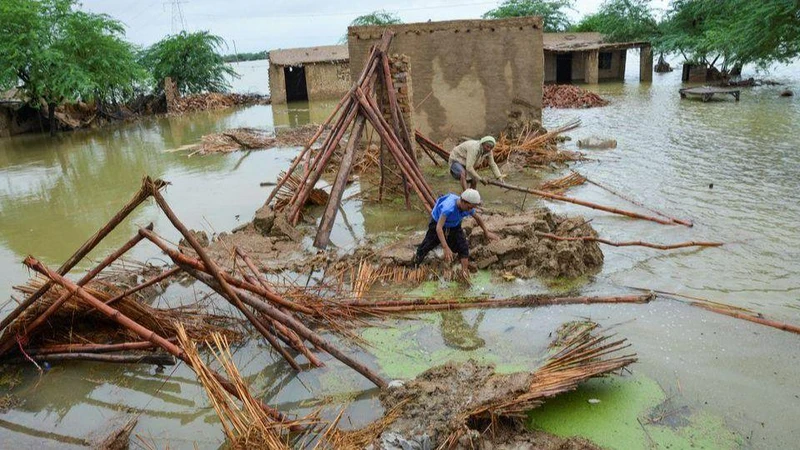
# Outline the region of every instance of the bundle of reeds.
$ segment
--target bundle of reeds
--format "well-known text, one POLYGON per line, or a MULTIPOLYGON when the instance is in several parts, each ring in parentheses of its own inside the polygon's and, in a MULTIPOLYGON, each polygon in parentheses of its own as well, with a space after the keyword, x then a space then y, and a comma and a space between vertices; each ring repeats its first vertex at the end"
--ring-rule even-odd
POLYGON ((580 119, 573 119, 565 124, 542 133, 541 129, 532 129, 527 126, 519 136, 509 136, 502 134, 499 138, 493 152, 497 163, 508 160, 514 154, 518 154, 524 157, 525 166, 545 165, 554 162, 564 162, 580 160, 582 157, 580 153, 557 149, 557 144, 559 136, 580 126, 580 119))
POLYGON ((259 402, 250 394, 248 386, 234 363, 229 344, 225 337, 216 333, 211 336, 211 340, 204 343, 218 364, 225 370, 228 379, 237 391, 238 401, 224 388, 215 374, 200 356, 194 340, 190 339, 185 330, 180 324, 176 324, 178 340, 207 395, 220 421, 231 448, 238 449, 263 448, 276 449, 291 449, 288 435, 292 425, 299 425, 300 422, 277 421, 263 410, 259 402))
POLYGON ((577 172, 572 172, 567 175, 544 182, 540 187, 543 190, 558 193, 562 193, 571 187, 578 186, 584 184, 588 180, 577 172))
POLYGON ((459 416, 458 425, 448 437, 440 448, 452 448, 458 443, 459 439, 469 428, 476 429, 476 424, 487 424, 480 432, 491 432, 491 425, 500 417, 524 417, 527 411, 539 407, 549 398, 576 389, 579 384, 589 379, 613 373, 637 361, 636 353, 618 355, 621 351, 630 346, 625 339, 613 339, 613 335, 595 335, 591 326, 577 328, 578 332, 565 341, 563 349, 548 359, 546 363, 532 374, 527 391, 520 393, 513 393, 508 397, 492 399, 474 407, 459 416))

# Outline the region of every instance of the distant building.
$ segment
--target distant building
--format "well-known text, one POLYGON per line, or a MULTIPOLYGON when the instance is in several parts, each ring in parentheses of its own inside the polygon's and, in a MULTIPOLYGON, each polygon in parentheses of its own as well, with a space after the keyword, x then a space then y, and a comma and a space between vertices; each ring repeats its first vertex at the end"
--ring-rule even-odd
POLYGON ((412 126, 436 141, 450 137, 458 139, 464 136, 479 137, 486 134, 498 134, 509 122, 509 112, 514 108, 524 108, 523 114, 536 120, 541 120, 543 71, 542 24, 540 17, 526 17, 496 20, 464 20, 416 23, 386 26, 361 26, 348 28, 348 45, 352 75, 356 76, 362 69, 371 45, 377 43, 386 27, 395 33, 388 54, 400 55, 408 65, 406 80, 414 89, 403 86, 399 89, 401 95, 409 90, 412 126))
POLYGON ((591 32, 586 33, 545 33, 543 39, 545 67, 544 82, 549 83, 561 83, 582 82, 594 84, 605 80, 624 80, 627 50, 633 48, 640 48, 640 81, 652 81, 653 61, 651 43, 642 41, 617 43, 604 42, 602 34, 591 32))
POLYGON ((337 99, 344 95, 350 88, 350 79, 348 49, 346 45, 333 45, 303 48, 270 50, 269 55, 269 84, 272 103, 282 103, 307 100, 311 101, 337 99))

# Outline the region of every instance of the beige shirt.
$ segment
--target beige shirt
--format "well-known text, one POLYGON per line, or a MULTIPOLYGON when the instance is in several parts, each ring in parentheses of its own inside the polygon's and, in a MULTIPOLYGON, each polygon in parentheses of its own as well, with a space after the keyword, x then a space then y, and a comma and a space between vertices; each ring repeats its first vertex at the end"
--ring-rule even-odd
POLYGON ((482 179, 476 172, 475 167, 479 166, 483 163, 484 159, 488 157, 490 167, 495 176, 499 178, 501 173, 494 159, 492 152, 484 152, 478 140, 467 140, 457 146, 450 152, 449 163, 457 162, 463 165, 470 176, 474 179, 479 181, 482 179))

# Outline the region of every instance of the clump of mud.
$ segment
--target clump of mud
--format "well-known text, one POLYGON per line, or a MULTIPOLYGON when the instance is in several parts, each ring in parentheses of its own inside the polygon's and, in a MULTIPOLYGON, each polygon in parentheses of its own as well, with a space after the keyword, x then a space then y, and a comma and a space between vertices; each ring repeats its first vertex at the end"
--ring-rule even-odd
MULTIPOLYGON (((530 278, 535 276, 552 278, 559 277, 573 278, 598 270, 603 262, 603 254, 597 242, 581 241, 557 241, 542 236, 537 233, 549 233, 558 235, 577 234, 585 236, 597 236, 593 228, 580 217, 569 218, 557 215, 545 209, 536 210, 510 215, 497 214, 483 217, 488 229, 501 237, 498 241, 490 242, 486 239, 482 230, 472 219, 465 219, 462 225, 470 245, 470 260, 479 268, 508 274, 521 278, 530 278)), ((406 265, 412 261, 418 244, 422 241, 422 234, 418 233, 377 251, 372 258, 385 265, 406 265)), ((443 264, 442 260, 431 253, 423 264, 443 264)), ((357 252, 357 257, 365 257, 362 252, 357 252)))
MULTIPOLYGON (((399 387, 391 388, 383 392, 380 399, 382 404, 387 411, 399 409, 400 413, 368 449, 436 448, 447 440, 451 433, 463 426, 463 412, 473 410, 498 399, 513 398, 527 391, 534 375, 526 372, 504 375, 496 374, 494 366, 481 364, 471 360, 464 363, 450 363, 430 369, 399 387)), ((492 433, 483 433, 486 424, 470 424, 469 430, 457 441, 455 448, 502 449, 528 448, 533 449, 598 449, 590 442, 578 439, 563 439, 543 432, 527 430, 518 420, 498 419, 492 433)))

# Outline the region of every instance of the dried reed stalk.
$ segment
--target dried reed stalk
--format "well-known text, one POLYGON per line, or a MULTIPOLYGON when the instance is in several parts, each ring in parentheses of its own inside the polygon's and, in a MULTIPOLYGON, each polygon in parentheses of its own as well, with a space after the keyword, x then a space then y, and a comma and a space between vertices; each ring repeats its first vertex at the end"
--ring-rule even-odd
POLYGON ((236 401, 219 382, 217 377, 200 356, 195 342, 188 337, 180 323, 176 324, 179 341, 191 366, 205 390, 212 405, 219 418, 223 428, 232 448, 237 449, 258 448, 289 449, 288 433, 291 423, 274 421, 261 407, 260 402, 252 397, 246 383, 234 363, 228 342, 223 335, 212 334, 212 342, 206 341, 206 345, 216 360, 224 369, 228 378, 235 388, 240 401, 236 401))

